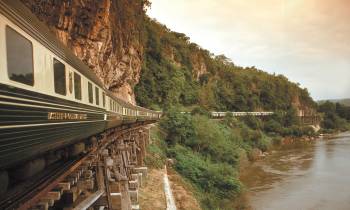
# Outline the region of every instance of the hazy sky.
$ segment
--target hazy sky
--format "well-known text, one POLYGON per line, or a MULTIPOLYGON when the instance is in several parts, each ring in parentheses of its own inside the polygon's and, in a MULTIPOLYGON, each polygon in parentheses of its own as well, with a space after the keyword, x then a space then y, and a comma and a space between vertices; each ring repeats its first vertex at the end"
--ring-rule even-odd
POLYGON ((253 66, 272 73, 284 74, 292 81, 300 83, 302 87, 307 87, 314 99, 343 98, 350 97, 350 0, 151 0, 152 5, 148 13, 151 17, 166 25, 172 30, 184 33, 194 42, 216 54, 223 54, 232 59, 235 64, 242 66, 253 66))

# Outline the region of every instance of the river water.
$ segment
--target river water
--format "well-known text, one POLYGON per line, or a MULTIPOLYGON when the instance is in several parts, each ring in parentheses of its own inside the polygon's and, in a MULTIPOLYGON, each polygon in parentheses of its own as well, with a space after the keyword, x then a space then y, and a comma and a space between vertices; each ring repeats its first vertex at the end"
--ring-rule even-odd
POLYGON ((245 184, 247 193, 246 194, 247 205, 252 209, 263 210, 344 210, 350 210, 350 132, 343 133, 331 138, 321 138, 312 143, 306 145, 274 151, 264 159, 254 163, 241 175, 241 181, 245 184))

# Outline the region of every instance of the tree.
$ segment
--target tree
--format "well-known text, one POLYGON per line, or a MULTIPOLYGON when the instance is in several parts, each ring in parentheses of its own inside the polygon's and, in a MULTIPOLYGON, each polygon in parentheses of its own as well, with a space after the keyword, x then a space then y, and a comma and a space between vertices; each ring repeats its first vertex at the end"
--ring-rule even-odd
POLYGON ((318 111, 326 114, 328 114, 335 113, 336 111, 336 105, 333 103, 329 101, 325 101, 327 102, 321 104, 320 106, 319 104, 318 111))
POLYGON ((277 134, 281 133, 283 128, 281 124, 277 121, 273 119, 271 119, 264 124, 264 129, 266 132, 273 133, 277 133, 277 134))
POLYGON ((189 141, 193 141, 196 135, 195 133, 194 124, 190 115, 188 114, 183 114, 177 109, 173 107, 172 107, 165 113, 165 117, 163 117, 160 123, 160 125, 166 132, 167 133, 166 140, 169 145, 172 146, 176 145, 178 143, 184 144, 189 141))
POLYGON ((285 118, 284 122, 285 121, 284 125, 288 127, 294 125, 298 124, 299 123, 299 119, 297 115, 297 112, 295 108, 292 107, 288 109, 285 115, 284 120, 285 118))

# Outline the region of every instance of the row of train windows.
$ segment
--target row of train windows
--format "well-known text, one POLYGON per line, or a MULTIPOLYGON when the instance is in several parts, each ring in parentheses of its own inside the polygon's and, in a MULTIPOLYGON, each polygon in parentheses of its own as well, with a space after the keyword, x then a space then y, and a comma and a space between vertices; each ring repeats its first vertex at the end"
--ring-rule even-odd
MULTIPOLYGON (((65 65, 61 63, 61 62, 54 58, 54 82, 55 92, 62 95, 66 95, 66 76, 65 65)), ((93 103, 94 92, 95 92, 95 101, 96 105, 100 105, 100 90, 97 86, 93 91, 93 87, 92 83, 88 82, 88 99, 89 103, 93 103)), ((81 81, 81 76, 78 74, 74 72, 74 88, 75 98, 79 100, 83 99, 82 98, 81 81)), ((105 94, 102 90, 102 104, 104 108, 105 106, 105 94)), ((72 76, 70 73, 69 77, 69 81, 72 82, 72 76)), ((72 86, 72 84, 69 85, 72 86)))
POLYGON ((110 100, 110 110, 114 112, 121 113, 122 113, 122 107, 114 101, 111 99, 110 100))
MULTIPOLYGON (((34 78, 33 49, 32 42, 26 38, 10 27, 6 25, 6 38, 7 60, 9 78, 14 81, 22 83, 27 85, 34 86, 34 78)), ((55 58, 53 59, 54 77, 54 88, 56 93, 62 95, 67 95, 66 76, 66 72, 65 65, 55 58)), ((72 77, 73 76, 70 72, 69 77, 70 84, 69 85, 70 92, 72 92, 73 79, 74 81, 74 89, 75 99, 82 100, 81 80, 81 76, 74 72, 74 79, 72 77)), ((88 81, 88 95, 89 103, 93 103, 93 89, 92 84, 88 81)), ((99 88, 95 86, 95 101, 96 105, 99 105, 99 88)), ((105 94, 106 93, 102 92, 102 103, 105 107, 105 94)))
MULTIPOLYGON (((93 103, 93 87, 92 83, 88 82, 88 99, 89 103, 93 103)), ((100 99, 99 88, 97 87, 95 87, 95 101, 96 105, 99 105, 100 104, 100 100, 98 99, 100 99)), ((104 108, 105 106, 105 100, 106 102, 105 92, 102 91, 102 104, 104 108)))

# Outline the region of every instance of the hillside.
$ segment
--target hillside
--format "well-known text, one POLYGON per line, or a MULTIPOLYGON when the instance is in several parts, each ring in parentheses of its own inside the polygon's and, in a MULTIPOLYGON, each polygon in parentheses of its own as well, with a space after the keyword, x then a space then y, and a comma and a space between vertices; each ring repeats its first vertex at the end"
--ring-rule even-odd
POLYGON ((309 112, 313 112, 315 105, 307 90, 300 88, 297 84, 290 82, 287 78, 282 75, 272 75, 265 72, 254 67, 244 68, 236 65, 229 59, 222 55, 214 55, 194 43, 190 43, 190 38, 184 34, 171 31, 165 26, 152 19, 145 18, 145 41, 144 45, 145 53, 140 82, 135 87, 136 100, 142 106, 161 109, 173 105, 180 105, 184 107, 200 106, 210 110, 250 111, 267 110, 286 110, 292 108, 309 112))
POLYGON ((330 100, 322 100, 317 102, 320 104, 322 104, 326 102, 327 101, 329 101, 335 103, 339 103, 346 106, 350 106, 350 99, 332 99, 330 100))

